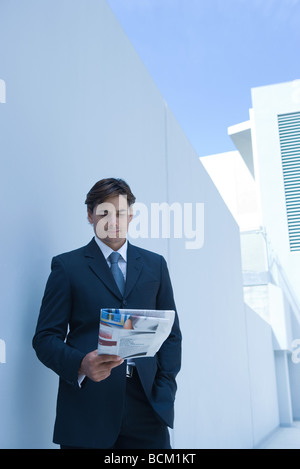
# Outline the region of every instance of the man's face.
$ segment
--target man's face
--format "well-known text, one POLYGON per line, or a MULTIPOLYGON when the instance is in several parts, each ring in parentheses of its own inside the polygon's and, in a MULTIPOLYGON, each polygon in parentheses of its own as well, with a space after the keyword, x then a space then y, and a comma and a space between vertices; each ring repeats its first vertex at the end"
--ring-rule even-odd
POLYGON ((88 212, 88 219, 91 224, 93 224, 95 234, 98 238, 113 249, 118 250, 125 242, 129 224, 133 216, 132 211, 128 206, 127 200, 126 196, 120 195, 117 196, 109 197, 102 203, 95 206, 92 213, 88 212))

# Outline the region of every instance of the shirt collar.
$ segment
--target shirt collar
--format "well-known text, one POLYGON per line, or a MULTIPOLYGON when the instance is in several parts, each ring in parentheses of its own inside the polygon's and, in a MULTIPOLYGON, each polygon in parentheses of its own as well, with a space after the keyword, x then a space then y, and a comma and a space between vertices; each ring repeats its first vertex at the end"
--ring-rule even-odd
MULTIPOLYGON (((107 260, 111 253, 115 251, 107 245, 96 236, 94 238, 98 246, 102 252, 106 260, 107 260)), ((125 242, 117 252, 118 252, 121 256, 126 263, 127 261, 127 250, 128 242, 127 238, 125 242)))

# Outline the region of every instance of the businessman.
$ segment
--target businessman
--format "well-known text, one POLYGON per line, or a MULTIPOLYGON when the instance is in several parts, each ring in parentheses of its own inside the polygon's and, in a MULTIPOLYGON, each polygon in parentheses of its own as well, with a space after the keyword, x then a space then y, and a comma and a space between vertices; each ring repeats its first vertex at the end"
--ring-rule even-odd
POLYGON ((51 271, 45 290, 33 342, 33 346, 41 362, 59 375, 59 385, 53 441, 65 449, 73 448, 88 449, 94 448, 119 449, 169 449, 170 443, 168 427, 173 427, 176 377, 181 365, 181 333, 169 275, 166 262, 162 256, 132 245, 127 239, 128 226, 132 218, 132 208, 135 198, 126 182, 121 179, 108 178, 98 181, 88 193, 86 199, 88 219, 93 226, 95 236, 87 245, 76 250, 56 256, 52 259, 51 271), (175 318, 171 333, 155 356, 124 362, 119 356, 109 355, 98 356, 97 349, 100 308, 109 308, 175 310, 175 318))

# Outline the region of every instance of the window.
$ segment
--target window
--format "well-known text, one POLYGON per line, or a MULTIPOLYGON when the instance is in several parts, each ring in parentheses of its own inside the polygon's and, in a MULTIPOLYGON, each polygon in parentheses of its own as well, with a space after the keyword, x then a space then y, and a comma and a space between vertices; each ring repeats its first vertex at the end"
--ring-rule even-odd
POLYGON ((293 251, 300 251, 300 112, 291 113, 278 115, 278 120, 280 144, 282 162, 284 185, 286 203, 288 227, 289 234, 290 250, 293 251))

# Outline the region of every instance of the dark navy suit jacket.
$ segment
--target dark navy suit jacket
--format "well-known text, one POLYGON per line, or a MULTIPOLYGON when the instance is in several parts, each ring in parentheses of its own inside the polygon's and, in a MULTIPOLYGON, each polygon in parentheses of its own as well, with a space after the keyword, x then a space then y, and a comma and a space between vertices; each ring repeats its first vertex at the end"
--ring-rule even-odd
POLYGON ((127 258, 127 273, 124 297, 120 294, 103 254, 93 239, 88 245, 53 258, 50 275, 45 290, 33 343, 34 348, 40 361, 60 376, 57 404, 57 410, 53 441, 63 445, 97 447, 111 447, 117 438, 120 426, 125 393, 126 376, 125 363, 113 369, 109 378, 97 383, 86 378, 81 389, 78 384, 78 370, 84 356, 97 348, 100 312, 102 308, 154 309, 174 309, 176 313, 172 332, 155 357, 142 358, 136 359, 136 367, 146 394, 157 415, 169 426, 173 426, 176 385, 175 378, 180 369, 181 361, 181 334, 169 275, 166 262, 162 256, 135 246, 128 243, 127 258))

